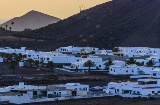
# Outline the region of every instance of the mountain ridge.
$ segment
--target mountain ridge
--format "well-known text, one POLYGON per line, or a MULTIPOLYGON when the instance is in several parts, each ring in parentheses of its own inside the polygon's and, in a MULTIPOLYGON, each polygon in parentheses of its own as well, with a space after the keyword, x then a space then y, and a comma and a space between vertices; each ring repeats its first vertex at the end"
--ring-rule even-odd
POLYGON ((14 17, 16 18, 11 19, 4 23, 0 25, 1 27, 6 28, 6 25, 8 25, 8 27, 12 27, 12 31, 23 31, 25 29, 29 29, 27 28, 34 30, 34 29, 38 29, 42 27, 44 27, 50 24, 56 23, 57 22, 61 20, 59 18, 48 15, 34 10, 33 10, 31 11, 30 11, 27 13, 19 17, 14 17), (11 22, 14 22, 13 26, 12 24, 11 26, 11 22))
POLYGON ((54 46, 55 47, 72 45, 77 46, 93 46, 101 48, 112 48, 116 46, 131 46, 136 47, 134 46, 151 47, 160 47, 160 29, 159 31, 160 23, 160 1, 158 0, 112 0, 112 1, 102 4, 81 12, 68 18, 40 29, 32 31, 26 33, 26 32, 19 33, 17 36, 30 37, 34 37, 49 38, 51 39, 54 46))

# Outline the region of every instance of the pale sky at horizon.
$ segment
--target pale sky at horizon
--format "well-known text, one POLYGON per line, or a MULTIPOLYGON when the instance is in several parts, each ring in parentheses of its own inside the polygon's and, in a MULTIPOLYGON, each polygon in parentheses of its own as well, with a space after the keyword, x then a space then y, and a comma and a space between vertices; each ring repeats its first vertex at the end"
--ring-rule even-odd
POLYGON ((49 15, 54 16, 59 18, 64 19, 77 13, 80 11, 79 6, 85 5, 85 9, 87 9, 94 6, 104 3, 111 0, 0 0, 0 23, 4 22, 15 17, 18 17, 23 15, 28 12, 32 10, 35 10, 49 15))

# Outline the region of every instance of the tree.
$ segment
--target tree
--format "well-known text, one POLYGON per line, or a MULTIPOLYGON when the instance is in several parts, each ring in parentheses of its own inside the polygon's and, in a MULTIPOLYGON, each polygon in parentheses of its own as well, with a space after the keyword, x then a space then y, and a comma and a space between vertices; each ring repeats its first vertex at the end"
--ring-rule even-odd
POLYGON ((10 28, 10 32, 12 29, 14 24, 13 20, 11 23, 12 28, 11 26, 10 28))
POLYGON ((52 61, 48 61, 47 65, 46 66, 48 69, 49 67, 52 73, 54 67, 54 63, 52 61))
POLYGON ((23 57, 23 56, 20 52, 18 55, 18 56, 21 61, 23 57))
POLYGON ((143 64, 138 62, 136 62, 134 63, 138 66, 143 66, 143 64))
POLYGON ((10 32, 12 28, 13 27, 9 27, 10 32))
POLYGON ((90 70, 91 66, 94 66, 94 62, 93 62, 90 60, 89 60, 83 64, 85 65, 83 66, 88 67, 88 72, 90 75, 90 70))
POLYGON ((7 54, 7 53, 3 56, 6 58, 7 62, 11 62, 12 60, 12 55, 11 54, 7 54))
POLYGON ((14 24, 13 20, 11 23, 12 27, 14 24))
POLYGON ((112 52, 118 52, 120 50, 116 47, 114 48, 113 48, 112 52))
POLYGON ((95 54, 95 51, 92 51, 91 54, 95 54))
POLYGON ((3 58, 5 54, 6 53, 0 53, 0 56, 3 58))
POLYGON ((152 67, 153 65, 153 61, 152 60, 148 60, 150 61, 145 64, 149 67, 152 67))
POLYGON ((107 69, 110 65, 113 65, 112 61, 110 60, 108 60, 105 64, 107 69))
POLYGON ((31 68, 32 66, 32 64, 34 60, 30 58, 27 60, 29 62, 30 66, 31 68))
POLYGON ((34 62, 37 68, 38 68, 39 61, 37 60, 34 61, 34 62))
POLYGON ((132 56, 131 58, 128 59, 130 60, 127 60, 127 64, 135 64, 136 62, 132 56))
POLYGON ((8 25, 6 24, 5 26, 7 31, 7 29, 8 25))
POLYGON ((13 70, 13 74, 15 74, 16 64, 16 62, 14 61, 12 61, 9 67, 9 69, 13 70))

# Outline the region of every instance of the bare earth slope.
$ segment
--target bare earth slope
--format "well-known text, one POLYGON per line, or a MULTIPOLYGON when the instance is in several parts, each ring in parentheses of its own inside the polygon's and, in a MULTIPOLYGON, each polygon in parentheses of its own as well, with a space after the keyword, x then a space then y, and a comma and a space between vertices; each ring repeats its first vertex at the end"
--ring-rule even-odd
POLYGON ((111 48, 115 46, 143 46, 156 47, 160 47, 160 34, 160 28, 159 30, 160 24, 160 1, 158 0, 113 0, 113 1, 102 4, 84 11, 78 14, 72 16, 55 24, 50 25, 40 29, 29 32, 24 32, 17 35, 18 37, 18 35, 26 37, 35 37, 48 38, 52 39, 53 47, 65 46, 69 45, 88 46, 94 46, 102 48, 111 48))
POLYGON ((24 29, 28 29, 28 28, 33 30, 34 29, 38 29, 42 27, 44 27, 48 25, 54 23, 58 23, 56 22, 60 21, 60 19, 55 17, 50 16, 36 11, 31 11, 26 14, 20 17, 17 17, 10 20, 1 25, 0 26, 0 27, 4 27, 5 28, 7 24, 9 26, 7 27, 12 27, 12 30, 13 31, 23 31, 24 29), (12 26, 11 23, 12 22, 14 22, 14 25, 12 26))

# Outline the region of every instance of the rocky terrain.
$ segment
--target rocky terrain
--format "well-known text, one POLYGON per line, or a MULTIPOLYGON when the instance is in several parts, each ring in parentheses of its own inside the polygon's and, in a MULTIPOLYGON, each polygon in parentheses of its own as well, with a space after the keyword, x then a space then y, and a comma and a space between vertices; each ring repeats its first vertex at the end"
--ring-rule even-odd
POLYGON ((60 46, 74 45, 77 46, 93 46, 101 48, 112 48, 115 46, 141 46, 156 47, 160 47, 159 39, 160 39, 159 35, 160 31, 159 29, 160 25, 160 1, 158 0, 112 0, 112 1, 102 4, 84 11, 82 11, 78 14, 74 15, 55 24, 52 24, 43 28, 36 30, 28 32, 24 32, 17 34, 14 35, 17 36, 21 37, 40 38, 48 38, 52 41, 52 46, 56 48, 60 46))

